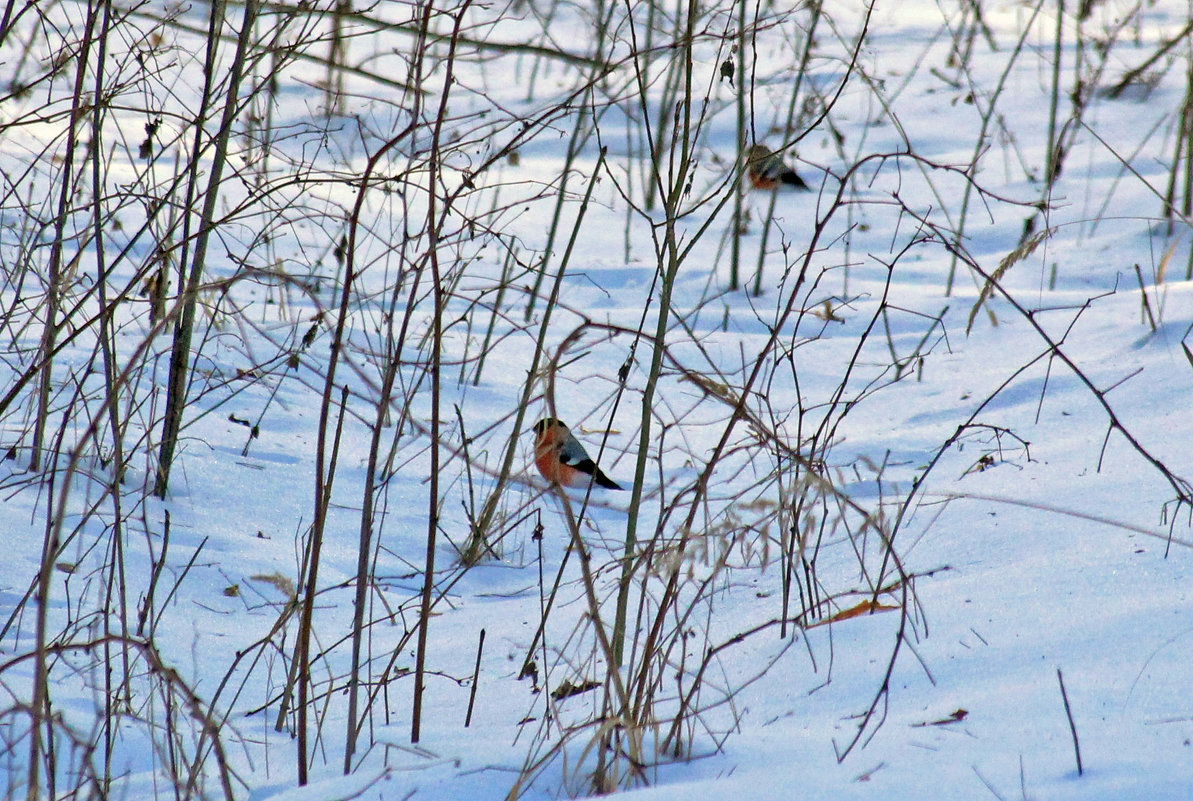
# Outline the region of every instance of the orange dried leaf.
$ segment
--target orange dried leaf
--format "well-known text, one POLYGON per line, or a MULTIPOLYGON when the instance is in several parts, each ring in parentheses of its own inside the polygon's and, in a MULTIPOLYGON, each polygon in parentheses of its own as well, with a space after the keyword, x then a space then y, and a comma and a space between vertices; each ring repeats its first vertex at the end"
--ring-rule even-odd
POLYGON ((880 603, 870 599, 866 599, 851 607, 843 609, 826 619, 813 624, 809 628, 837 622, 864 615, 878 612, 898 610, 900 606, 880 603))

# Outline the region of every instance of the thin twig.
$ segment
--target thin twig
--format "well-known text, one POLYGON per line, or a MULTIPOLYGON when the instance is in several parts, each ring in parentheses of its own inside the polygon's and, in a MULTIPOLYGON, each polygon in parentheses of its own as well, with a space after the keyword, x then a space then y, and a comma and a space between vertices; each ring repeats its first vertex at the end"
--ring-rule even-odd
POLYGON ((1083 767, 1077 731, 1075 725, 1069 700, 1063 679, 1062 671, 1058 667, 1057 675, 1065 711, 1073 743, 1078 773, 1079 776, 1083 774, 1083 767))

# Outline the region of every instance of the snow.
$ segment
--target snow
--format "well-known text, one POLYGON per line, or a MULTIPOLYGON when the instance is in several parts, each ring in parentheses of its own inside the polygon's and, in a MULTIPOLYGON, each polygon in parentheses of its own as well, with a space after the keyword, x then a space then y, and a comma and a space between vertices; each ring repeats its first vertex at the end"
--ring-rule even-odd
MULTIPOLYGON (((46 624, 48 688, 55 788, 40 795, 62 797, 107 771, 113 797, 222 796, 220 761, 234 798, 547 799, 593 795, 599 767, 619 799, 1193 799, 1193 711, 1189 708, 1193 355, 1189 220, 1163 220, 1190 43, 1177 43, 1147 91, 1091 92, 1078 120, 1069 98, 1076 71, 1105 90, 1183 29, 1187 8, 1100 4, 1082 24, 1066 10, 1058 128, 1066 139, 1064 170, 1050 191, 1044 184, 1056 8, 999 3, 981 10, 991 34, 966 35, 974 9, 916 1, 875 8, 854 70, 849 65, 865 10, 852 2, 824 10, 806 75, 793 67, 814 17, 806 7, 762 19, 750 67, 732 47, 737 8, 711 8, 698 24, 692 112, 703 116, 674 242, 683 253, 658 341, 669 223, 659 195, 646 204, 645 125, 674 110, 675 21, 660 22, 639 99, 628 20, 614 9, 609 71, 578 96, 585 64, 462 46, 454 85, 444 82, 445 39, 433 40, 421 99, 368 76, 406 81, 416 8, 369 9, 399 29, 352 21, 344 108, 325 117, 324 68, 296 59, 238 120, 201 293, 184 425, 166 498, 153 497, 173 328, 156 324, 140 291, 159 250, 181 242, 182 176, 202 74, 201 39, 138 15, 122 22, 105 79, 125 78, 104 118, 108 294, 126 293, 113 315, 124 469, 118 504, 98 321, 100 252, 91 236, 91 151, 75 148, 78 188, 61 239, 68 274, 50 397, 46 463, 30 468, 40 377, 16 387, 38 362, 73 68, 0 106, 1 397, 17 392, 0 410, 0 521, 9 555, 0 565, 0 769, 7 799, 27 794, 38 644, 37 574, 51 568, 46 624), (740 289, 730 289, 736 159, 735 96, 717 68, 732 52, 738 81, 754 80, 750 121, 761 140, 799 142, 787 154, 814 192, 745 197, 740 289), (558 495, 534 473, 529 428, 540 416, 561 416, 616 482, 634 484, 646 397, 650 424, 632 560, 624 552, 635 492, 558 495), (300 787, 294 710, 275 729, 298 636, 319 472, 335 461, 313 605, 308 785, 300 787), (431 121, 449 84, 439 174, 427 162, 436 132, 425 121, 385 152, 361 208, 351 296, 320 464, 320 413, 346 265, 342 253, 366 161, 419 113, 431 121), (344 761, 364 490, 377 431, 362 644, 361 732, 346 775, 344 761), (443 217, 437 256, 444 298, 439 455, 431 438, 434 299, 428 246, 429 188, 443 217), (428 529, 437 536, 419 739, 410 736, 428 529), (626 659, 614 670, 600 641, 610 636, 628 563, 626 659), (597 134, 586 133, 568 172, 557 237, 548 242, 572 134, 594 106, 597 134), (499 479, 485 551, 474 565, 460 559, 499 479), (164 115, 155 161, 134 158, 147 116, 164 115), (807 112, 789 136, 781 130, 797 77, 807 112), (555 581, 559 587, 542 640, 535 633, 555 581), (765 235, 762 295, 750 293, 765 235), (787 565, 793 526, 806 560, 787 565), (639 719, 616 719, 621 691, 639 719), (130 34, 163 32, 156 49, 130 34), (165 200, 174 225, 146 208, 165 200), (1021 249, 1027 219, 1041 240, 1021 249), (973 47, 959 63, 953 36, 973 47)), ((586 8, 520 3, 468 9, 465 36, 592 54, 595 20, 586 8)), ((0 35, 0 61, 29 81, 87 10, 72 1, 0 35)), ((194 30, 206 30, 206 6, 177 9, 194 30)), ((679 146, 659 159, 665 182, 679 146)))

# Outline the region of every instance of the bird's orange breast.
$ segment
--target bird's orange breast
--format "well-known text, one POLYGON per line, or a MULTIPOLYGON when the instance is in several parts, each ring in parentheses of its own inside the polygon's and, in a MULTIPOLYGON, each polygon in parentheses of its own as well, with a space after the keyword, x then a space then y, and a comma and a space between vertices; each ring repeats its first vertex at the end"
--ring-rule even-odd
POLYGON ((585 486, 592 478, 583 472, 571 466, 564 463, 559 459, 557 451, 553 448, 548 448, 536 456, 535 463, 539 471, 548 482, 559 484, 566 487, 576 488, 585 486))
POLYGON ((772 190, 778 187, 779 183, 778 179, 770 176, 758 171, 752 170, 748 173, 749 180, 753 188, 763 190, 772 190))

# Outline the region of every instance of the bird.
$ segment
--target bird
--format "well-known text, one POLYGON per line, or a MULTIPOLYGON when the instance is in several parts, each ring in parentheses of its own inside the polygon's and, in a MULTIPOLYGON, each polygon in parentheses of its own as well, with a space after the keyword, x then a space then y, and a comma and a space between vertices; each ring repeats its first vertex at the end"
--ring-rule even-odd
POLYGON ((782 185, 790 186, 797 190, 806 191, 811 189, 794 169, 784 163, 779 153, 772 153, 764 144, 755 144, 747 153, 746 165, 749 182, 754 189, 772 190, 782 185))
POLYGON ((535 446, 535 463, 539 471, 548 482, 571 488, 583 489, 592 484, 611 490, 623 490, 621 486, 609 478, 591 458, 583 446, 572 434, 568 427, 560 420, 548 417, 538 421, 532 428, 536 435, 535 446))

